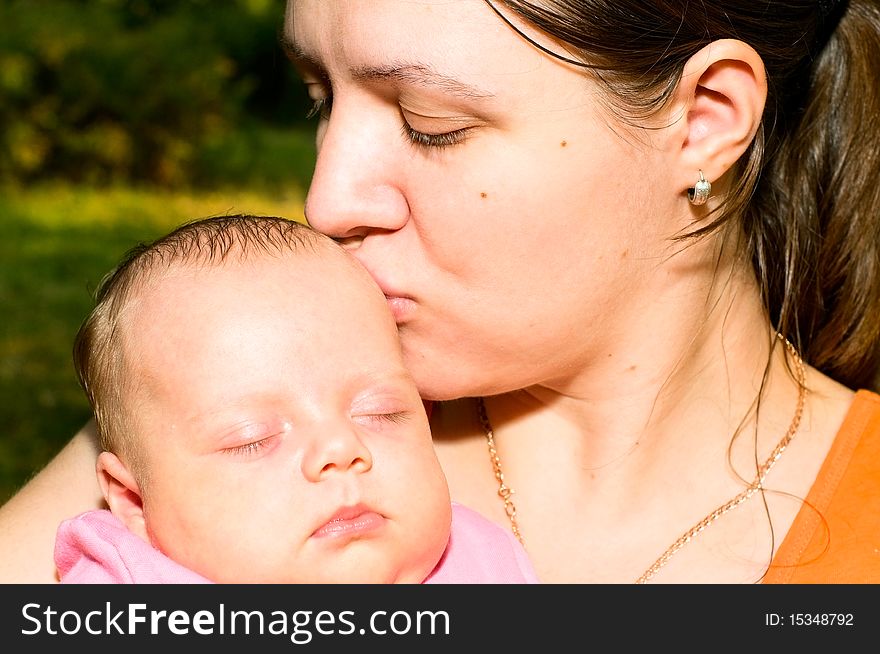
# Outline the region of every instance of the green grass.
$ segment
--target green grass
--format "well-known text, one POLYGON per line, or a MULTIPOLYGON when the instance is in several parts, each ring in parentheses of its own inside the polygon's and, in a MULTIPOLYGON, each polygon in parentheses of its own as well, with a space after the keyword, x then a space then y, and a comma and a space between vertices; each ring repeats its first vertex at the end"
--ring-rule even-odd
POLYGON ((89 407, 74 375, 70 351, 76 330, 92 306, 92 292, 102 276, 137 242, 154 239, 184 221, 208 215, 243 213, 279 215, 302 220, 302 192, 297 188, 278 192, 237 190, 202 192, 178 192, 130 188, 91 189, 56 184, 22 189, 0 188, 0 223, 4 227, 0 244, 0 440, 0 503, 4 502, 52 457, 89 418, 89 407))

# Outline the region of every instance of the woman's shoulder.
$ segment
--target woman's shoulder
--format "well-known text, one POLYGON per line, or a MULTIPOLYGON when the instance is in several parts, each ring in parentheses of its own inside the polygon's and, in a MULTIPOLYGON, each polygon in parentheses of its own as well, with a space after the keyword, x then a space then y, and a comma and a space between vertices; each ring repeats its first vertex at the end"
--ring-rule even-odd
POLYGON ((853 405, 875 413, 880 412, 880 393, 874 390, 864 388, 866 389, 861 389, 856 392, 853 401, 853 405))
MULTIPOLYGON (((873 419, 871 425, 876 427, 877 418, 880 417, 880 393, 871 389, 863 388, 856 392, 850 408, 850 413, 854 419, 862 415, 870 420, 873 419)), ((848 414, 847 418, 851 418, 848 414)))
MULTIPOLYGON (((862 448, 873 448, 880 447, 880 394, 873 390, 864 388, 853 392, 835 437, 835 450, 845 446, 849 449, 862 448)), ((876 462, 880 467, 880 459, 876 462)))

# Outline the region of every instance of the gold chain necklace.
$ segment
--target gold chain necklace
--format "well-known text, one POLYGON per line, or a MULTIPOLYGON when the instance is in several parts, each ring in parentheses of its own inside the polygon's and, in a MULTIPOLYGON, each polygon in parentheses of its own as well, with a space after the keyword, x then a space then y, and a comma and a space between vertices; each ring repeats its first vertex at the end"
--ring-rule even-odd
MULTIPOLYGON (((799 393, 795 414, 789 427, 766 461, 758 469, 755 479, 740 493, 708 514, 673 542, 658 558, 634 583, 643 584, 650 580, 669 560, 677 552, 717 519, 746 501, 756 492, 763 489, 766 476, 785 450, 799 428, 806 399, 805 370, 804 362, 792 344, 780 334, 777 334, 795 360, 796 372, 799 393)), ((499 483, 498 494, 503 501, 505 512, 509 519, 513 535, 525 546, 516 518, 518 512, 511 498, 514 492, 505 482, 502 468, 495 441, 494 432, 488 417, 483 398, 477 398, 479 418, 486 437, 491 461, 496 479, 499 483)))
POLYGON ((512 531, 521 544, 525 545, 519 529, 516 517, 517 511, 511 497, 514 491, 505 484, 501 463, 496 448, 493 429, 489 420, 483 398, 479 397, 477 401, 480 421, 486 437, 491 460, 495 476, 499 484, 498 495, 502 498, 505 511, 510 521, 512 531))

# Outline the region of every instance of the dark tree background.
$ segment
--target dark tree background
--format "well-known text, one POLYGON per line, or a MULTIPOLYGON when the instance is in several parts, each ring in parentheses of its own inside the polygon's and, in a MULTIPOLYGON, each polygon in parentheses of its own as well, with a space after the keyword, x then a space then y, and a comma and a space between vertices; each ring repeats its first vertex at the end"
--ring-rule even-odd
POLYGON ((301 124, 306 113, 305 94, 278 45, 285 0, 0 0, 0 180, 24 183, 59 177, 79 183, 136 182, 166 186, 271 183, 296 175, 308 177, 310 161, 298 149, 309 146, 284 136, 301 124), (303 166, 292 162, 291 158, 307 160, 303 166))

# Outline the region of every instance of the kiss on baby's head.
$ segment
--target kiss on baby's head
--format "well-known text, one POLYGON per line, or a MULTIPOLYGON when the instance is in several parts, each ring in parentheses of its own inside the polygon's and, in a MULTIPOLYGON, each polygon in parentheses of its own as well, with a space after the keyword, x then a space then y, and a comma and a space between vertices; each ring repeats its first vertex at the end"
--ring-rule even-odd
POLYGON ((75 367, 94 411, 102 448, 97 471, 109 508, 129 529, 174 560, 215 582, 296 583, 422 581, 444 552, 451 519, 450 498, 432 443, 422 400, 403 363, 396 327, 383 295, 367 272, 337 244, 302 224, 275 217, 227 216, 190 222, 152 244, 136 247, 99 286, 96 306, 82 327, 75 343, 75 367))

